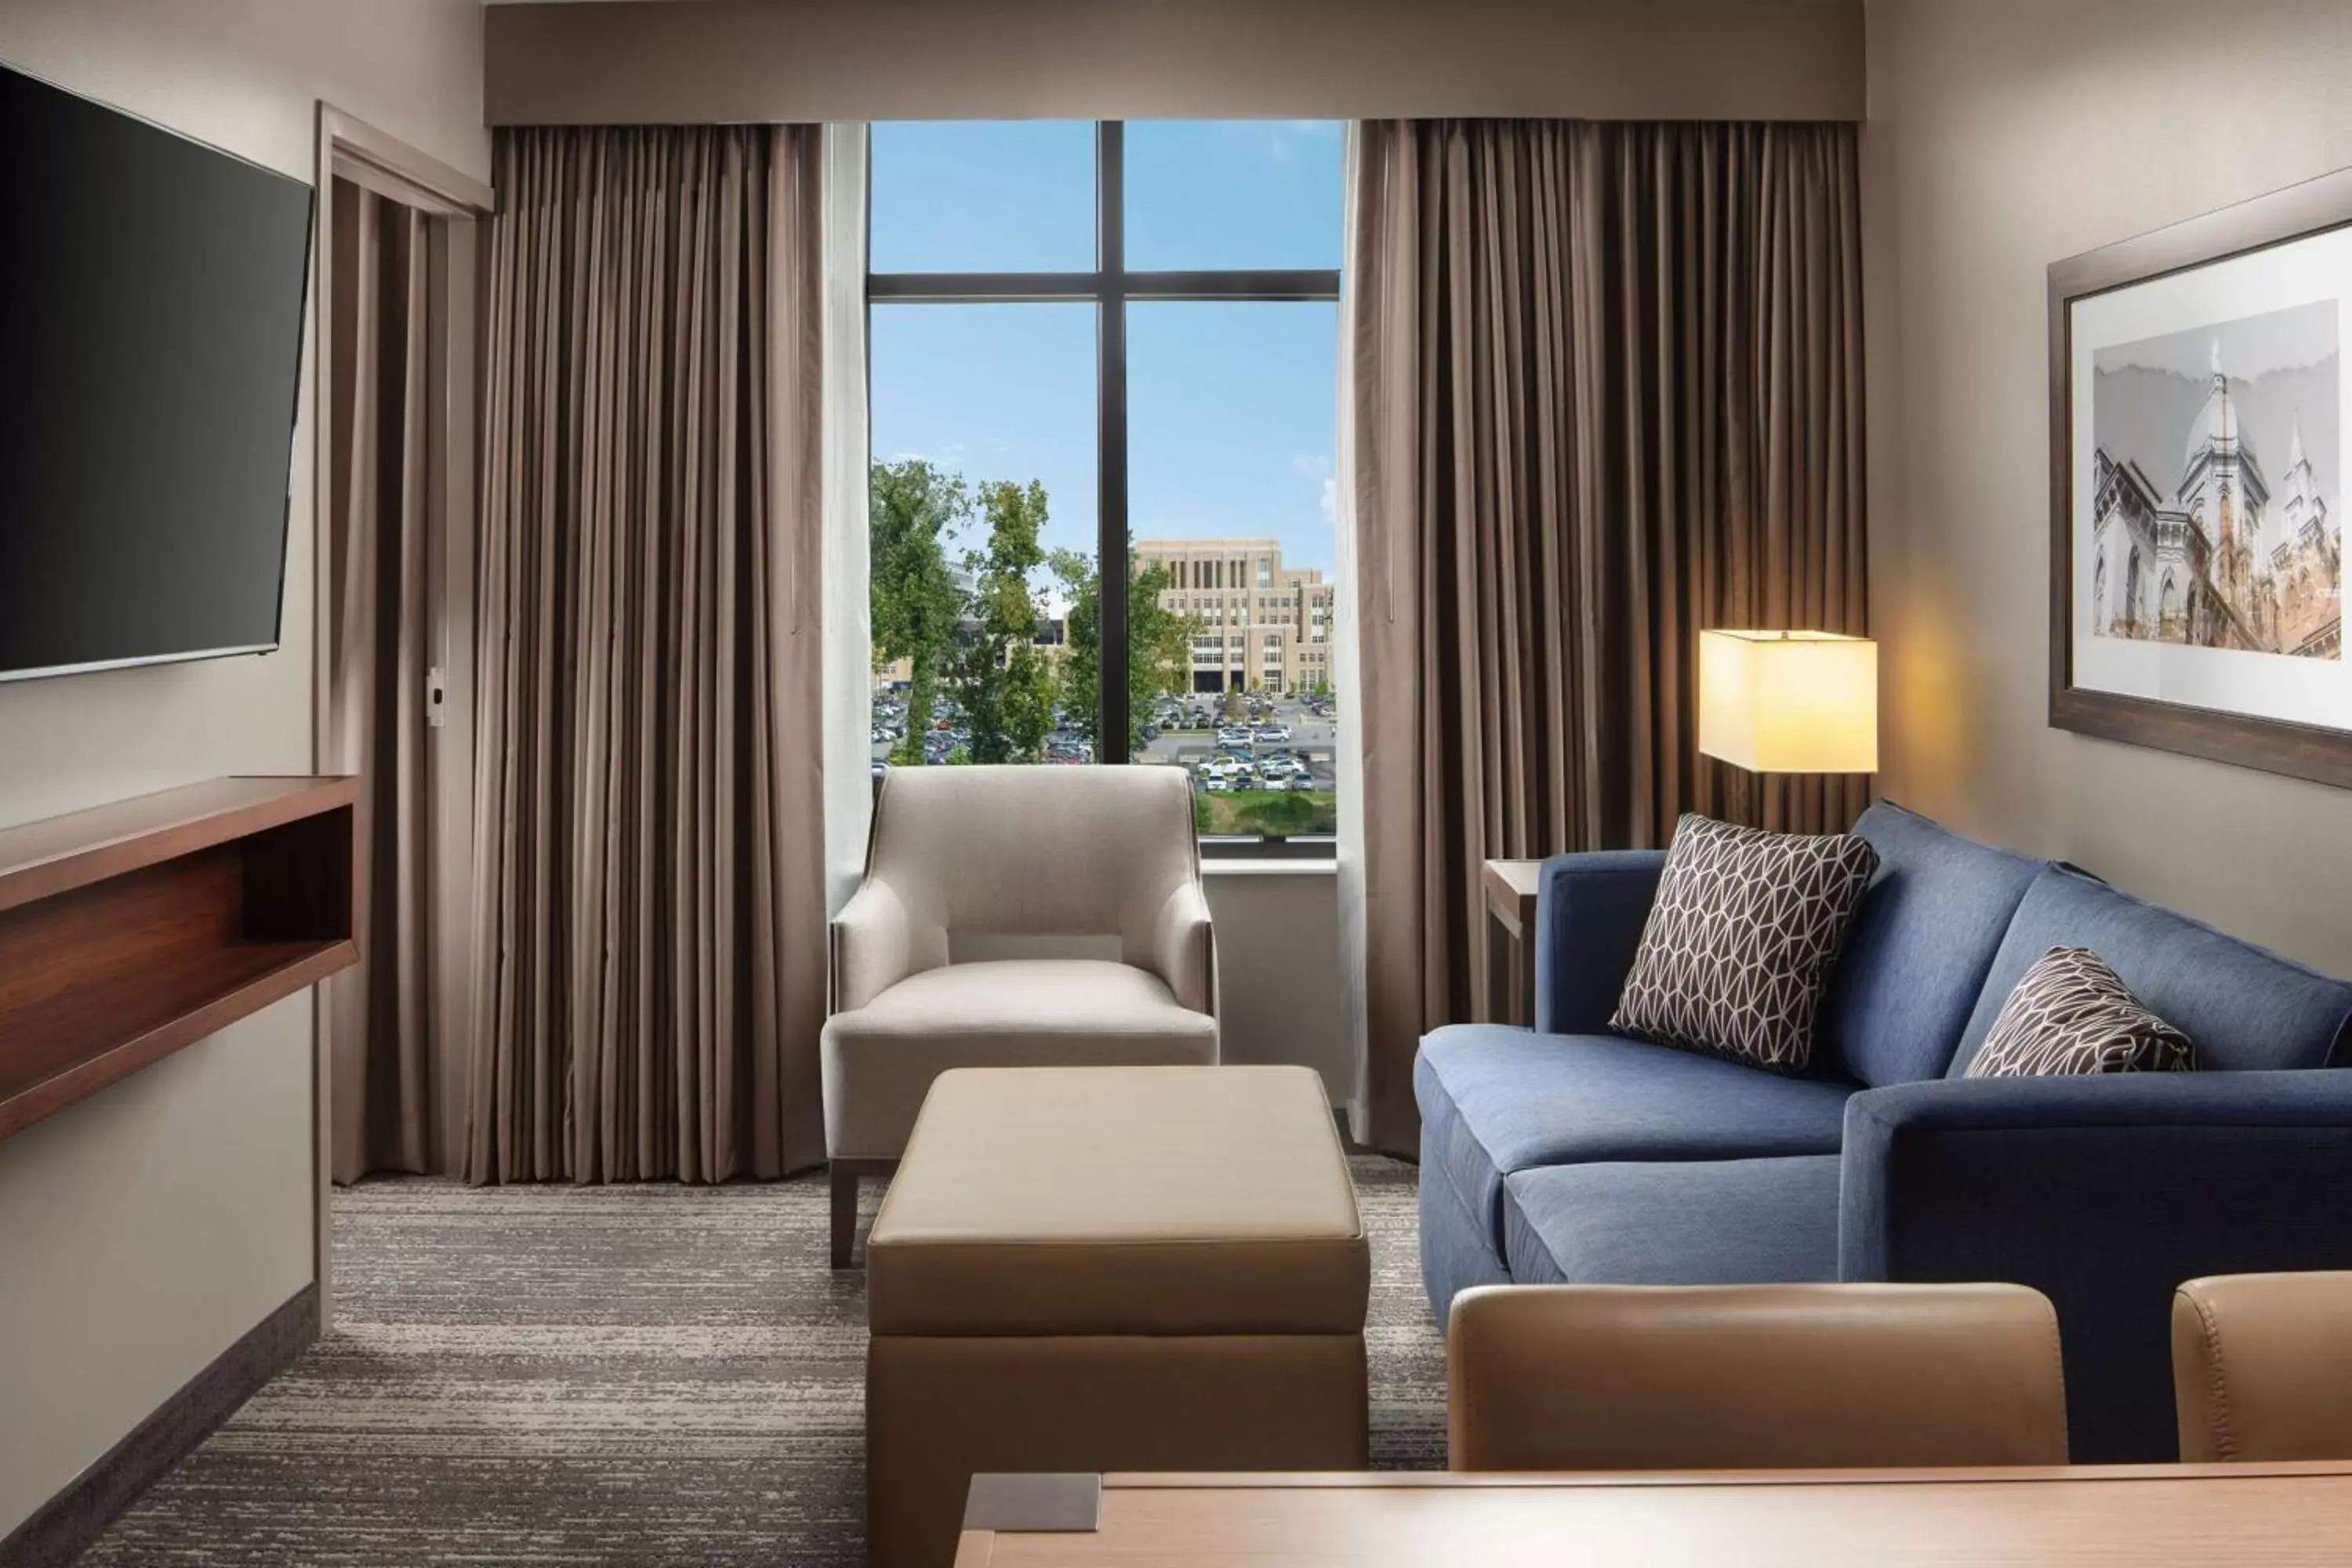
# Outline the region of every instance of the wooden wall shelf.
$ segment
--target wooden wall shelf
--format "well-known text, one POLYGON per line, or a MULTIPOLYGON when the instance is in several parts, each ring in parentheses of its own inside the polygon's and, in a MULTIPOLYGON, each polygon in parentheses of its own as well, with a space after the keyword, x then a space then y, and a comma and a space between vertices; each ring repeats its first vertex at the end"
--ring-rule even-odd
POLYGON ((252 1013, 357 962, 356 782, 349 778, 237 777, 218 779, 0 831, 0 1137, 5 1137, 252 1013))

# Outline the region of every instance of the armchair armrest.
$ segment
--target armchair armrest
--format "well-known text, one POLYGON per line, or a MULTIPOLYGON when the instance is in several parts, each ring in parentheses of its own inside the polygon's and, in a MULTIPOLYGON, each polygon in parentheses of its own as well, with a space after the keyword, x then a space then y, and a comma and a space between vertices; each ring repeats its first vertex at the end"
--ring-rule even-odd
POLYGON ((1631 965, 1657 887, 1666 854, 1657 849, 1573 853, 1548 859, 1541 868, 1534 941, 1536 1029, 1546 1034, 1604 1033, 1631 965))
POLYGON ((1180 1006, 1213 1016, 1217 1012, 1214 969, 1215 949, 1210 912, 1203 889, 1196 878, 1181 882, 1162 902, 1153 921, 1150 966, 1167 984, 1180 1006))
POLYGON ((918 968, 915 929, 906 903, 887 883, 869 877, 833 919, 829 930, 833 1013, 859 1009, 918 968))
POLYGON ((2346 1224, 2344 1194, 2352 1189, 2352 1072, 2313 1071, 1930 1080, 1858 1093, 1846 1105, 1842 1170, 1840 1272, 1844 1280, 2008 1280, 2038 1288, 2056 1305, 2061 1324, 2076 1462, 2163 1460, 2175 1455, 2168 1318, 2174 1288, 2201 1275, 2343 1268, 2352 1264, 2352 1225, 2346 1224))

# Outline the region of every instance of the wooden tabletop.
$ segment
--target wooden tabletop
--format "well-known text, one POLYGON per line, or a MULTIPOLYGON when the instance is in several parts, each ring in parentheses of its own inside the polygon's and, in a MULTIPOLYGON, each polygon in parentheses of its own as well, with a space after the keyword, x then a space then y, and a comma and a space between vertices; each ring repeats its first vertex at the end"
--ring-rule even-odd
POLYGON ((1601 1564, 1674 1568, 1883 1568, 1889 1564, 1983 1568, 1987 1565, 2338 1564, 2352 1563, 2352 1463, 2082 1468, 2042 1469, 1552 1476, 1357 1475, 1106 1475, 1096 1531, 966 1531, 955 1568, 1571 1568, 1601 1564))

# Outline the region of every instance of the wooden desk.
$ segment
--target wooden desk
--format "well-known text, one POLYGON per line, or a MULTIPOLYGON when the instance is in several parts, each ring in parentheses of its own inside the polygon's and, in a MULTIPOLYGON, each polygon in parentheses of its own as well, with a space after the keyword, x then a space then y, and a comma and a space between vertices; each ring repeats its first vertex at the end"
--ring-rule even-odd
POLYGON ((1488 921, 1485 1020, 1529 1026, 1533 1022, 1534 961, 1531 948, 1538 900, 1538 875, 1543 861, 1537 859, 1488 859, 1483 862, 1482 882, 1488 921))
POLYGON ((2352 1461, 2309 1464, 2085 1468, 2044 1469, 1554 1476, 1349 1475, 1105 1476, 1097 1530, 1060 1533, 967 1530, 955 1568, 1191 1568, 1212 1563, 1233 1568, 1983 1568, 1994 1564, 2050 1568, 2151 1568, 2163 1564, 2341 1564, 2352 1562, 2352 1461))

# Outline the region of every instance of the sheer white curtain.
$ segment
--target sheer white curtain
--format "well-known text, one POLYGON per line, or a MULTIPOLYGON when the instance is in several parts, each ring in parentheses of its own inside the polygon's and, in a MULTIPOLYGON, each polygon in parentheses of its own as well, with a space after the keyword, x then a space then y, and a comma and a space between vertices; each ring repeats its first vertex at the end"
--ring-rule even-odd
POLYGON ((1346 129, 1342 298, 1339 315, 1336 447, 1333 683, 1338 700, 1335 756, 1339 828, 1337 852, 1343 1022, 1356 1069, 1348 1104, 1352 1136, 1361 1142, 1369 1138, 1363 1089, 1369 1035, 1366 987, 1365 820, 1360 686, 1358 510, 1355 413, 1355 313, 1351 307, 1358 282, 1356 223, 1362 174, 1357 152, 1359 126, 1351 121, 1346 129))
POLYGON ((828 910, 836 910, 854 891, 863 869, 871 810, 871 633, 868 589, 868 437, 866 366, 866 125, 842 121, 823 128, 823 481, 822 489, 825 862, 828 910))

